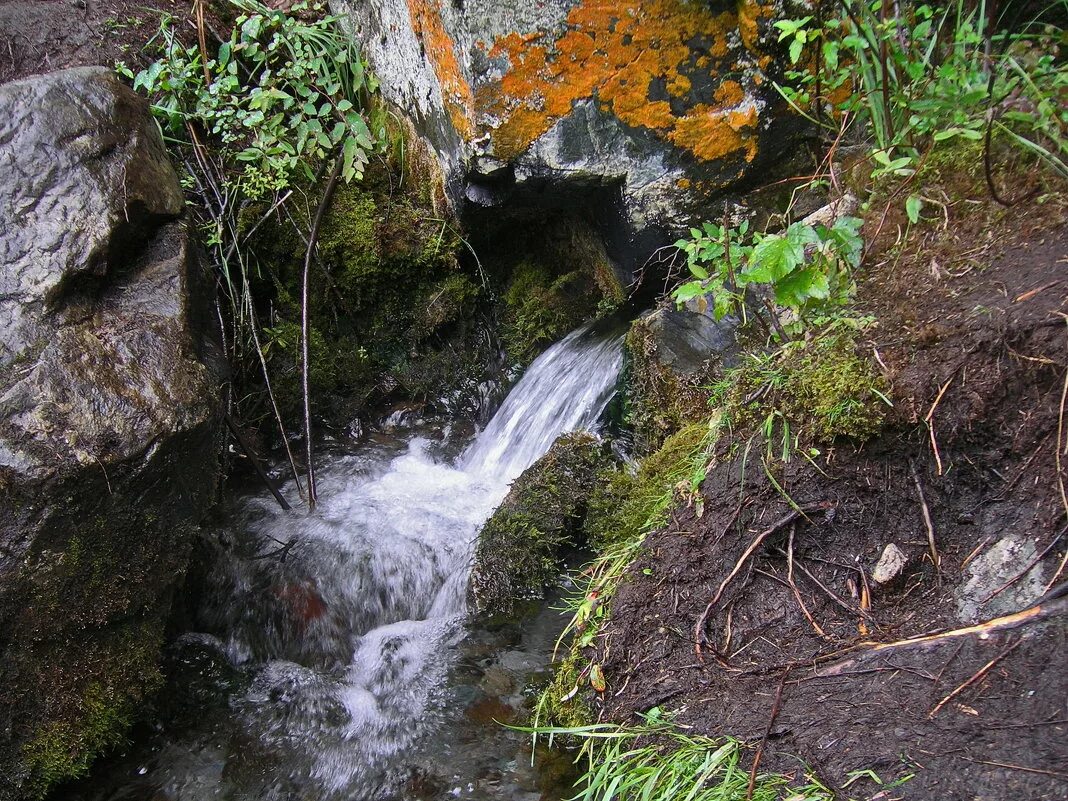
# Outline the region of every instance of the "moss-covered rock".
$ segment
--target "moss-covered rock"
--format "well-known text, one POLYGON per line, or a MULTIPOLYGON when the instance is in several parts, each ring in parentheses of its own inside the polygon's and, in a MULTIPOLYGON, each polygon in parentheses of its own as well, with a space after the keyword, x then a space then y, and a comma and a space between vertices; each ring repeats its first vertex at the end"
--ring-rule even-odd
POLYGON ((728 371, 713 389, 710 403, 721 415, 721 425, 730 425, 738 433, 775 429, 781 433, 783 423, 789 427, 789 439, 795 442, 829 443, 839 436, 864 441, 880 429, 889 407, 889 387, 885 378, 871 359, 858 354, 855 336, 850 332, 818 336, 809 341, 794 342, 771 354, 750 354, 739 366, 728 371))
POLYGON ((740 354, 736 325, 729 317, 717 322, 708 310, 699 311, 696 307, 679 309, 664 306, 634 322, 625 340, 625 360, 622 380, 624 388, 624 420, 633 433, 636 454, 643 455, 656 451, 668 436, 691 423, 708 418, 708 387, 725 367, 735 362, 740 354))
POLYGON ((516 480, 504 501, 480 532, 469 587, 469 594, 476 610, 491 619, 503 621, 523 615, 531 601, 539 600, 558 574, 562 547, 575 543, 601 458, 600 442, 586 432, 562 436, 546 454, 516 480))
POLYGON ((585 223, 571 217, 554 217, 535 232, 537 241, 531 241, 529 231, 517 235, 515 244, 499 269, 508 275, 502 294, 503 306, 501 337, 505 350, 512 361, 525 366, 547 347, 584 322, 614 309, 624 300, 624 293, 597 233, 585 223))
POLYGON ((617 466, 605 468, 599 473, 589 504, 584 529, 591 545, 599 552, 615 544, 631 541, 660 523, 680 484, 688 487, 692 478, 705 466, 703 457, 711 435, 707 422, 690 424, 669 437, 659 449, 641 461, 636 471, 617 466))

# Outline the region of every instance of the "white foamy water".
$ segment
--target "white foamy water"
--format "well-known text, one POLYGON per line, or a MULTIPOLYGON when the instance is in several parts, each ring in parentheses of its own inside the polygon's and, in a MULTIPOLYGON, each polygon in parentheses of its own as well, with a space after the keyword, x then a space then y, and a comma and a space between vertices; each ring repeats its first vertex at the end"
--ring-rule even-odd
POLYGON ((206 744, 169 744, 152 765, 152 780, 171 798, 186 801, 213 799, 375 799, 389 794, 392 775, 407 750, 436 725, 450 665, 450 650, 464 635, 467 582, 477 531, 507 493, 509 483, 545 452, 560 434, 594 425, 610 399, 622 358, 620 337, 605 338, 580 329, 552 347, 532 364, 483 432, 454 465, 434 460, 425 439, 413 439, 404 452, 390 459, 356 454, 323 466, 319 478, 320 503, 314 513, 281 513, 267 496, 249 500, 236 539, 253 535, 267 551, 296 540, 284 559, 222 558, 215 567, 206 617, 231 662, 253 670, 252 684, 231 703, 232 716, 206 744))

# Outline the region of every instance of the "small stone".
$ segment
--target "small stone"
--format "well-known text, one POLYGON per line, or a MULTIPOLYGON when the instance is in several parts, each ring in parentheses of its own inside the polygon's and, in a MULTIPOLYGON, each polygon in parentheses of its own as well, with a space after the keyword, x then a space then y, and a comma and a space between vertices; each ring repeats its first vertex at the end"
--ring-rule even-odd
POLYGON ((901 574, 907 563, 907 558, 903 551, 894 543, 890 543, 884 549, 872 574, 873 580, 880 585, 888 584, 901 574))

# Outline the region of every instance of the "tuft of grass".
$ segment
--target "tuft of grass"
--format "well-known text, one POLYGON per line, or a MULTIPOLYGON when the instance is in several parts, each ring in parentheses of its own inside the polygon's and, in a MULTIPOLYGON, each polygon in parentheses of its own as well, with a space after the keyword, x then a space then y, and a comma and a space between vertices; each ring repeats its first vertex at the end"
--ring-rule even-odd
POLYGON ((785 797, 792 801, 831 801, 835 796, 811 775, 804 774, 798 779, 780 774, 758 774, 750 795, 748 771, 741 766, 744 743, 729 737, 713 739, 684 732, 658 708, 644 715, 640 724, 632 726, 603 724, 569 727, 531 727, 519 729, 537 736, 564 736, 579 740, 582 744, 576 761, 585 760, 586 769, 576 784, 578 791, 571 801, 607 801, 614 798, 647 801, 742 801, 776 801, 785 797))

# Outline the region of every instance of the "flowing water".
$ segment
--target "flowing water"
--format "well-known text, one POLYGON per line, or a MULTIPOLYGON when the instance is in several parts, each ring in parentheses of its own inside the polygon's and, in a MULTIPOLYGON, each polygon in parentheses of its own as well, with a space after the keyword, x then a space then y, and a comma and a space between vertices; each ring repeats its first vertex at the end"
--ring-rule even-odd
MULTIPOLYGON (((185 686, 186 721, 181 736, 159 732, 149 754, 132 754, 137 779, 93 798, 154 798, 196 801, 211 799, 332 801, 403 797, 398 782, 412 773, 413 761, 464 760, 449 748, 456 739, 457 662, 471 636, 466 624, 466 587, 477 531, 507 493, 509 483, 545 452, 560 433, 594 426, 610 399, 621 362, 621 339, 580 329, 549 349, 530 366, 483 431, 453 463, 434 456, 433 437, 425 434, 388 446, 370 446, 334 458, 319 469, 319 506, 310 514, 280 512, 267 495, 248 498, 227 530, 202 594, 198 618, 212 634, 185 634, 178 643, 188 672, 210 678, 185 686), (221 686, 228 700, 188 712, 188 698, 217 696, 221 686)), ((520 649, 508 657, 522 668, 526 658, 520 649)), ((473 784, 458 784, 451 795, 473 791, 473 784)))

